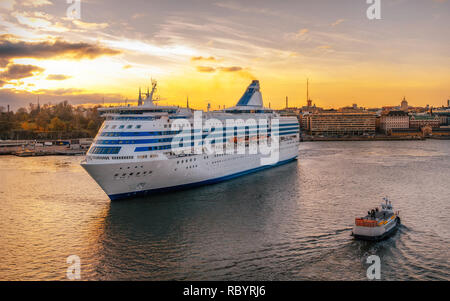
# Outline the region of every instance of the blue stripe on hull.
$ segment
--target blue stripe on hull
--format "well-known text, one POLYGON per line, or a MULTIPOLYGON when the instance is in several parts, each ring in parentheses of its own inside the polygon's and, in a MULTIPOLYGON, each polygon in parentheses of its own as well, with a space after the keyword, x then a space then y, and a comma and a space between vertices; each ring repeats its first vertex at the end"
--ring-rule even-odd
POLYGON ((168 187, 147 190, 125 193, 118 194, 108 195, 111 200, 115 200, 147 195, 154 193, 159 193, 196 187, 209 184, 212 184, 228 180, 241 176, 259 171, 270 168, 282 165, 288 163, 297 159, 297 156, 287 160, 281 161, 273 165, 267 165, 252 169, 221 177, 207 180, 198 182, 179 185, 168 187))

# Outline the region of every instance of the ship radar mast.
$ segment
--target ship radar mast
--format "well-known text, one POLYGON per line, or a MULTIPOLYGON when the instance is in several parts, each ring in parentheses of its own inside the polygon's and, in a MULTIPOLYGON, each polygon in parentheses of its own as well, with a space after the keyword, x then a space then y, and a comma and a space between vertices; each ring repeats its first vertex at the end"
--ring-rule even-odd
POLYGON ((152 79, 151 78, 151 82, 152 88, 150 93, 147 88, 147 98, 145 101, 145 105, 149 106, 153 106, 157 104, 154 103, 154 101, 158 101, 160 99, 154 99, 153 97, 156 91, 157 87, 157 81, 152 79))

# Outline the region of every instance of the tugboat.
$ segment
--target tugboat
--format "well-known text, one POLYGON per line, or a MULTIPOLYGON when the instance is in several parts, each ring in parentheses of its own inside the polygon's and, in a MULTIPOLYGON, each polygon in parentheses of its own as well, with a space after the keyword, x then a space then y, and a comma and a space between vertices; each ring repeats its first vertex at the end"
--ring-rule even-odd
POLYGON ((391 203, 386 196, 383 200, 386 202, 381 204, 381 211, 378 207, 369 211, 365 217, 355 218, 355 224, 353 228, 352 236, 356 239, 376 241, 379 241, 384 239, 395 233, 401 222, 399 215, 399 211, 395 212, 394 211, 391 203))

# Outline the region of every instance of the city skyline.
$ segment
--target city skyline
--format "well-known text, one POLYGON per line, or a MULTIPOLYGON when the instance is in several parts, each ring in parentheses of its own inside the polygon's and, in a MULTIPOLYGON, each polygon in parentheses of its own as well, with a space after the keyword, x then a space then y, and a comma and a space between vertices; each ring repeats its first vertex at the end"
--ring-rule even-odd
POLYGON ((289 96, 289 106, 302 106, 306 104, 306 78, 310 81, 309 94, 314 104, 322 108, 343 107, 356 103, 363 107, 397 106, 405 96, 411 105, 441 107, 450 97, 450 56, 449 29, 447 25, 450 3, 444 0, 412 1, 381 1, 381 20, 369 20, 366 15, 367 1, 343 1, 338 4, 333 1, 290 1, 279 3, 268 1, 169 1, 136 1, 124 3, 117 1, 81 1, 80 20, 67 17, 68 4, 64 1, 21 1, 7 0, 0 3, 0 105, 5 107, 9 104, 13 110, 35 102, 38 95, 43 103, 56 103, 66 99, 75 104, 120 102, 137 103, 139 86, 145 91, 152 78, 157 79, 162 103, 185 106, 187 96, 192 107, 205 108, 209 101, 213 107, 234 105, 241 95, 242 89, 253 79, 258 79, 264 92, 264 105, 279 109, 285 108, 285 97, 289 96))

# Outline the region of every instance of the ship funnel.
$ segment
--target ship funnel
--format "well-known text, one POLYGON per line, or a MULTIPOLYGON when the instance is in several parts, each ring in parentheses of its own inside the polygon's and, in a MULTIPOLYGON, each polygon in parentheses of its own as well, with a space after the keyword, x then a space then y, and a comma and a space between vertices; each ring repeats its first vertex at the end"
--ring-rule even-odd
POLYGON ((257 80, 253 80, 237 104, 237 106, 248 106, 263 107, 262 94, 261 96, 259 81, 257 80))

